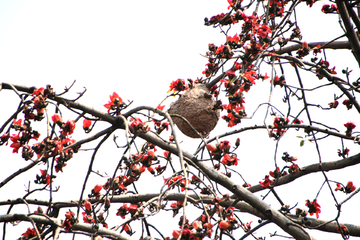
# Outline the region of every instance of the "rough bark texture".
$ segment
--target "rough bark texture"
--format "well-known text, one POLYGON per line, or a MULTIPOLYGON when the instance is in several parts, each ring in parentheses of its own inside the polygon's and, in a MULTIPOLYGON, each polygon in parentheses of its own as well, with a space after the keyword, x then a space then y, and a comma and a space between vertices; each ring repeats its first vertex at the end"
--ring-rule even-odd
MULTIPOLYGON (((170 108, 168 111, 169 114, 175 114, 179 115, 183 117, 203 136, 208 135, 215 127, 219 119, 220 114, 218 109, 213 110, 216 102, 210 94, 209 90, 205 84, 197 84, 191 89, 190 89, 178 99, 178 100, 171 104, 170 108)), ((186 135, 193 138, 199 138, 199 135, 194 131, 191 128, 183 119, 177 117, 173 117, 173 121, 178 127, 181 132, 186 135)))

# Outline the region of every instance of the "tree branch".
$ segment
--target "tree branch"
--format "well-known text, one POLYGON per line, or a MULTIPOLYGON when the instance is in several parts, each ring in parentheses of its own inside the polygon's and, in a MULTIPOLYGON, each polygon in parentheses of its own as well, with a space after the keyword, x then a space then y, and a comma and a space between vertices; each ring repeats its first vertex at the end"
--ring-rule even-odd
MULTIPOLYGON (((107 229, 93 224, 87 224, 77 223, 72 225, 72 231, 74 231, 78 230, 84 232, 96 234, 108 237, 109 238, 119 240, 133 240, 133 239, 126 235, 118 233, 112 230, 107 229)), ((9 214, 7 215, 0 215, 0 222, 11 222, 20 220, 25 221, 34 221, 34 222, 53 226, 58 227, 57 220, 58 219, 36 215, 14 214, 9 214)))
MULTIPOLYGON (((277 186, 283 185, 291 182, 298 178, 302 177, 308 174, 313 173, 324 171, 328 171, 340 169, 358 164, 360 163, 360 153, 353 156, 344 159, 328 162, 326 162, 314 164, 301 168, 298 173, 292 173, 285 176, 279 178, 274 181, 274 187, 277 186)), ((254 193, 265 189, 260 186, 260 184, 257 184, 257 185, 247 188, 249 191, 254 193)))

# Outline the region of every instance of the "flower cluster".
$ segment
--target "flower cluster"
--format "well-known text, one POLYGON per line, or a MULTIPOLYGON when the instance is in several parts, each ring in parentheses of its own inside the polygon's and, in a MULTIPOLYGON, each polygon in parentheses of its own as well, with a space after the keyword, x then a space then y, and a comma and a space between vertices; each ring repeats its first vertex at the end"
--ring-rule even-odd
POLYGON ((138 204, 133 204, 127 205, 129 204, 123 204, 118 210, 116 214, 116 215, 122 217, 120 218, 125 219, 126 215, 130 213, 131 217, 132 215, 133 217, 138 210, 139 206, 138 204))
POLYGON ((345 193, 348 194, 354 191, 355 191, 356 187, 354 185, 352 181, 348 181, 348 184, 347 182, 346 186, 341 185, 343 184, 337 183, 337 188, 336 186, 335 191, 340 191, 345 193))
POLYGON ((13 148, 13 153, 18 153, 20 148, 26 146, 25 152, 23 155, 24 159, 27 160, 31 159, 33 155, 33 151, 27 145, 31 139, 39 140, 40 135, 37 131, 32 129, 30 120, 25 120, 23 125, 22 123, 22 119, 15 119, 10 127, 18 131, 16 134, 13 134, 9 137, 9 134, 4 134, 3 133, 1 141, 3 145, 9 138, 13 142, 10 145, 11 148, 13 148))
MULTIPOLYGON (((130 168, 131 174, 129 175, 133 175, 129 177, 125 176, 118 176, 113 179, 111 178, 109 178, 105 184, 103 186, 104 189, 106 190, 110 189, 111 190, 111 194, 115 195, 119 195, 126 191, 127 191, 127 186, 134 182, 135 180, 134 175, 136 174, 132 171, 136 171, 136 169, 132 168, 130 168)), ((145 167, 144 170, 145 172, 145 167)))
MULTIPOLYGON (((200 220, 195 220, 190 226, 188 219, 185 219, 185 221, 184 228, 182 232, 181 239, 192 240, 200 240, 207 236, 207 237, 211 237, 212 233, 212 228, 213 226, 208 219, 203 213, 200 220)), ((174 239, 178 239, 180 236, 181 230, 175 230, 171 233, 174 239)), ((181 215, 179 223, 180 228, 181 228, 183 220, 183 218, 181 215)))
MULTIPOLYGON (((211 144, 207 144, 206 146, 208 150, 209 150, 212 157, 216 160, 221 160, 221 164, 222 163, 227 166, 233 166, 233 165, 237 166, 238 164, 239 159, 237 158, 235 153, 231 153, 230 150, 231 146, 229 142, 230 141, 224 140, 214 146, 211 144)), ((238 137, 235 144, 237 149, 240 143, 240 139, 238 137)))
POLYGON ((78 222, 76 218, 75 217, 75 213, 70 210, 69 211, 65 213, 65 219, 62 225, 64 228, 66 232, 72 231, 71 230, 73 225, 78 222))
POLYGON ((144 122, 139 118, 133 118, 129 121, 131 122, 130 126, 134 133, 138 132, 142 133, 146 133, 146 132, 150 131, 150 127, 144 122))
MULTIPOLYGON (((180 186, 182 192, 185 191, 186 182, 184 177, 180 175, 177 175, 177 176, 170 178, 172 179, 166 178, 164 178, 164 181, 169 188, 172 189, 176 186, 180 186)), ((188 184, 190 184, 190 180, 188 178, 188 184)))
POLYGON ((331 4, 331 6, 328 4, 324 4, 321 10, 322 12, 327 14, 328 13, 338 13, 338 9, 336 5, 335 4, 331 4))
POLYGON ((286 131, 286 129, 282 127, 289 124, 289 120, 288 118, 280 117, 276 117, 274 118, 274 122, 273 124, 275 129, 272 129, 270 132, 270 137, 272 137, 276 140, 280 138, 286 131))
POLYGON ((321 73, 322 70, 324 70, 330 73, 331 74, 337 74, 337 72, 335 70, 335 65, 333 68, 329 68, 330 64, 328 61, 323 61, 325 60, 320 59, 318 63, 317 62, 318 68, 316 70, 316 75, 320 80, 324 77, 321 73))

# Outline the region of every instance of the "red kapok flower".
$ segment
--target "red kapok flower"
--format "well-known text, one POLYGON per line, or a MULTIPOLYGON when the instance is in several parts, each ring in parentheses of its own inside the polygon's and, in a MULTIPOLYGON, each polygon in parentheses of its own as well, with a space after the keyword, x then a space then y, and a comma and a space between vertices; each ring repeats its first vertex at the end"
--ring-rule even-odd
POLYGON ((345 127, 350 130, 352 130, 357 126, 353 123, 351 122, 347 122, 349 123, 344 124, 345 127))
POLYGON ((350 237, 348 229, 346 226, 342 225, 340 227, 340 230, 337 226, 337 231, 345 236, 344 239, 348 239, 349 235, 350 237))
POLYGON ((113 92, 112 96, 111 94, 110 97, 110 101, 106 104, 103 106, 106 107, 108 110, 108 114, 111 110, 115 110, 117 106, 118 108, 123 102, 122 100, 116 92, 113 92))
POLYGON ((271 183, 274 183, 272 182, 274 181, 269 179, 269 175, 266 175, 263 182, 259 181, 259 184, 260 182, 262 188, 266 188, 270 187, 271 183))
POLYGON ((28 228, 26 232, 21 235, 25 237, 25 239, 29 239, 36 236, 36 232, 34 228, 30 229, 32 228, 28 228))
POLYGON ((87 211, 90 211, 91 209, 91 203, 87 200, 84 202, 84 206, 87 211))
POLYGON ((232 224, 228 221, 222 220, 221 222, 220 220, 219 227, 220 229, 224 230, 228 229, 231 225, 232 224))
POLYGON ((123 229, 127 234, 131 234, 132 232, 132 230, 129 224, 126 224, 123 229))
POLYGON ((100 193, 100 192, 102 189, 102 185, 98 184, 93 188, 94 193, 96 194, 100 193))
POLYGON ((33 93, 32 92, 32 96, 44 95, 44 87, 40 87, 42 88, 35 89, 33 93))
POLYGON ((130 126, 135 132, 137 131, 142 132, 144 133, 149 131, 150 129, 147 124, 140 119, 138 118, 134 119, 132 119, 132 121, 130 125, 130 126))
POLYGON ((202 228, 202 222, 198 220, 195 220, 192 225, 194 226, 192 227, 196 230, 201 230, 202 228))
POLYGON ((118 210, 119 211, 115 214, 118 216, 122 216, 120 217, 124 219, 127 213, 128 214, 129 212, 129 208, 127 204, 123 204, 118 210))
POLYGON ((343 188, 341 184, 339 183, 337 183, 337 188, 336 186, 335 191, 343 191, 343 188))
POLYGON ((225 141, 220 142, 219 147, 220 151, 221 151, 225 150, 223 151, 228 152, 230 148, 230 144, 229 141, 225 140, 225 141))
POLYGON ((63 224, 62 225, 65 229, 65 231, 69 232, 73 224, 76 223, 76 219, 73 217, 75 217, 75 213, 70 210, 69 211, 65 213, 65 220, 63 224))
POLYGON ((178 238, 180 234, 180 230, 174 230, 172 233, 173 238, 178 239, 178 238))
POLYGON ((64 126, 63 128, 62 135, 65 136, 73 134, 76 124, 74 120, 68 120, 64 126))
POLYGON ((63 123, 62 117, 58 114, 57 113, 52 116, 52 121, 55 123, 59 125, 61 125, 62 121, 63 123))
POLYGON ((270 171, 269 173, 271 177, 276 178, 281 177, 281 174, 280 169, 278 166, 277 169, 274 171, 270 171))
POLYGON ((352 133, 352 131, 356 126, 355 124, 351 122, 348 122, 345 124, 344 125, 347 129, 345 133, 346 133, 346 137, 350 138, 352 133))
POLYGON ((353 104, 349 99, 345 99, 343 102, 343 106, 344 104, 346 106, 348 110, 352 108, 353 104))
POLYGON ((160 106, 159 104, 157 107, 157 109, 162 111, 164 109, 165 105, 160 106))
POLYGON ((319 204, 318 204, 316 199, 315 199, 311 202, 308 200, 306 200, 306 205, 309 209, 308 211, 310 214, 311 217, 315 212, 316 215, 317 220, 319 217, 319 213, 321 213, 320 207, 321 208, 319 204))
POLYGON ((83 128, 85 131, 87 133, 92 123, 92 121, 88 119, 84 119, 83 124, 83 128))
POLYGON ((207 144, 206 146, 209 151, 212 152, 216 151, 217 148, 214 146, 210 144, 207 144))
POLYGON ((182 79, 178 79, 176 80, 171 82, 169 91, 168 92, 174 91, 173 92, 179 91, 177 92, 183 91, 188 89, 188 85, 186 85, 184 80, 182 79))
POLYGON ((225 165, 230 166, 234 165, 237 166, 238 164, 239 159, 233 154, 229 155, 230 154, 225 154, 223 157, 222 161, 221 162, 225 165))
POLYGON ((348 193, 346 194, 353 192, 356 188, 353 184, 353 182, 351 181, 349 181, 346 186, 345 189, 345 193, 348 193))

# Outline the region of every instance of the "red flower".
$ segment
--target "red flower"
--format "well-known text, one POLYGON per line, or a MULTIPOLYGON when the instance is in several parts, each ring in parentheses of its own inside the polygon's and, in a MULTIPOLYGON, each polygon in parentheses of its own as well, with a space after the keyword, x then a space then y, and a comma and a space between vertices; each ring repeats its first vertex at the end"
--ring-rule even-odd
POLYGON ((320 207, 321 208, 319 204, 318 204, 316 199, 315 199, 311 202, 308 200, 306 200, 306 205, 309 209, 308 211, 310 214, 311 217, 315 212, 316 215, 317 220, 319 217, 319 213, 321 213, 320 207))
POLYGON ((108 114, 111 110, 115 110, 117 106, 118 107, 122 107, 121 106, 123 103, 122 99, 119 96, 116 92, 113 92, 112 96, 111 94, 110 97, 110 101, 106 104, 103 106, 106 107, 108 110, 108 114))
POLYGON ((178 239, 178 238, 180 234, 180 230, 174 230, 172 233, 172 235, 174 239, 178 239))
POLYGON ((280 169, 278 166, 277 169, 274 171, 270 171, 269 173, 271 177, 276 178, 280 177, 281 175, 280 169))
POLYGON ((225 165, 230 166, 234 165, 237 166, 238 164, 239 159, 234 155, 225 154, 223 157, 222 161, 221 162, 225 165))
POLYGON ((102 185, 98 184, 94 187, 94 189, 93 190, 95 194, 99 194, 102 189, 102 185))
POLYGON ((10 137, 11 136, 7 133, 4 133, 4 134, 0 136, 0 144, 2 144, 6 142, 7 142, 10 137))
POLYGON ((91 204, 87 199, 84 203, 84 206, 87 211, 91 211, 91 204))
POLYGON ((216 151, 218 149, 216 147, 210 144, 207 144, 206 146, 209 151, 212 152, 216 151))
POLYGON ((230 44, 234 43, 237 44, 240 40, 238 33, 237 35, 236 33, 233 37, 229 36, 227 38, 227 42, 230 44))
POLYGON ((340 183, 337 183, 337 188, 336 186, 335 191, 343 191, 343 188, 340 183))
POLYGON ((32 92, 32 96, 44 95, 44 88, 42 87, 38 89, 35 89, 33 93, 32 92))
POLYGON ((117 216, 121 216, 122 219, 123 217, 123 220, 128 212, 129 214, 129 208, 127 204, 122 204, 124 205, 119 208, 117 213, 116 214, 117 216))
POLYGON ((349 130, 353 130, 356 126, 354 123, 350 122, 347 123, 343 125, 349 130))
POLYGON ((272 33, 272 32, 269 26, 264 23, 260 28, 258 28, 257 34, 262 38, 267 38, 268 33, 272 33))
POLYGON ((345 99, 343 102, 343 106, 344 104, 346 106, 348 110, 352 108, 353 104, 352 103, 349 99, 345 99))
POLYGON ((129 209, 129 211, 131 214, 132 215, 136 213, 138 206, 139 205, 134 204, 130 204, 129 209))
POLYGON ((228 221, 222 220, 221 222, 220 220, 219 227, 221 230, 225 230, 231 227, 231 223, 228 221))
POLYGON ((173 92, 175 93, 176 91, 180 92, 181 91, 187 90, 188 89, 188 85, 186 85, 184 80, 182 79, 178 79, 176 80, 171 82, 169 91, 168 92, 174 91, 173 92))
POLYGON ((334 101, 328 104, 330 108, 337 108, 338 104, 339 104, 337 100, 334 100, 334 101))
POLYGON ((89 129, 92 124, 92 121, 88 119, 84 119, 83 124, 83 128, 85 131, 87 133, 89 129))
POLYGON ((299 172, 299 166, 296 164, 294 164, 290 166, 289 169, 289 173, 294 173, 294 174, 299 172))
POLYGON ((36 232, 34 228, 30 229, 29 227, 26 232, 21 235, 25 237, 25 239, 29 239, 36 236, 36 232))
POLYGON ((123 229, 127 234, 131 234, 132 232, 132 230, 129 224, 126 224, 123 228, 123 229))
POLYGON ((243 227, 245 232, 247 232, 251 230, 251 224, 253 221, 247 223, 246 224, 242 223, 243 227))
POLYGON ((60 126, 61 125, 63 121, 61 116, 60 115, 56 113, 56 115, 55 113, 52 117, 52 121, 60 126))
POLYGON ((300 120, 297 118, 293 120, 293 124, 299 124, 303 123, 303 120, 300 120))
POLYGON ((18 153, 20 147, 22 147, 22 145, 19 140, 20 138, 20 132, 17 134, 13 134, 10 138, 10 139, 13 143, 9 146, 12 148, 13 148, 13 153, 18 153))
POLYGON ((270 187, 271 183, 274 183, 272 182, 274 181, 269 179, 269 175, 266 175, 263 182, 259 181, 259 184, 260 182, 262 188, 266 188, 270 187))
POLYGON ((162 111, 164 109, 165 105, 160 106, 159 104, 157 107, 157 109, 162 111))
POLYGON ((346 186, 345 189, 345 193, 348 193, 346 194, 353 192, 356 188, 353 184, 353 182, 351 181, 349 181, 346 186))
POLYGON ((336 5, 335 4, 331 4, 331 6, 327 4, 324 4, 321 10, 323 13, 334 13, 338 12, 338 9, 336 5))
POLYGON ((151 166, 149 167, 147 167, 147 169, 151 174, 155 174, 155 171, 153 167, 151 166))
POLYGON ((221 45, 216 51, 217 56, 218 58, 222 58, 231 59, 234 54, 234 52, 232 51, 230 46, 228 45, 221 45))
POLYGON ((64 126, 63 128, 62 135, 65 136, 73 134, 76 124, 74 120, 68 120, 64 126))
POLYGON ((225 141, 227 140, 220 142, 219 147, 220 151, 223 151, 228 152, 230 148, 230 145, 229 141, 225 141))
POLYGON ((344 239, 348 239, 349 235, 350 237, 349 232, 346 226, 342 225, 340 226, 340 230, 337 226, 337 231, 343 235, 348 237, 344 237, 344 239))
POLYGON ((202 228, 202 222, 198 220, 195 220, 192 225, 195 230, 201 230, 202 228))
POLYGON ((130 126, 134 131, 135 132, 137 131, 145 133, 149 131, 150 129, 145 122, 144 123, 141 119, 137 118, 136 119, 132 119, 132 121, 130 125, 130 126))
POLYGON ((55 166, 55 170, 57 173, 61 171, 62 173, 63 171, 63 167, 67 166, 67 163, 63 162, 64 161, 59 161, 59 158, 54 159, 58 162, 57 163, 55 166))
POLYGON ((232 79, 236 76, 234 71, 233 71, 230 70, 226 72, 226 75, 231 79, 232 79))
POLYGON ((347 129, 345 133, 346 133, 346 137, 350 138, 352 134, 352 130, 357 126, 355 124, 351 122, 348 122, 345 124, 344 125, 347 129))
POLYGON ((70 210, 69 211, 65 213, 65 220, 63 224, 61 225, 66 229, 64 230, 68 232, 70 231, 73 224, 76 223, 76 219, 73 217, 75 217, 75 213, 70 210))

